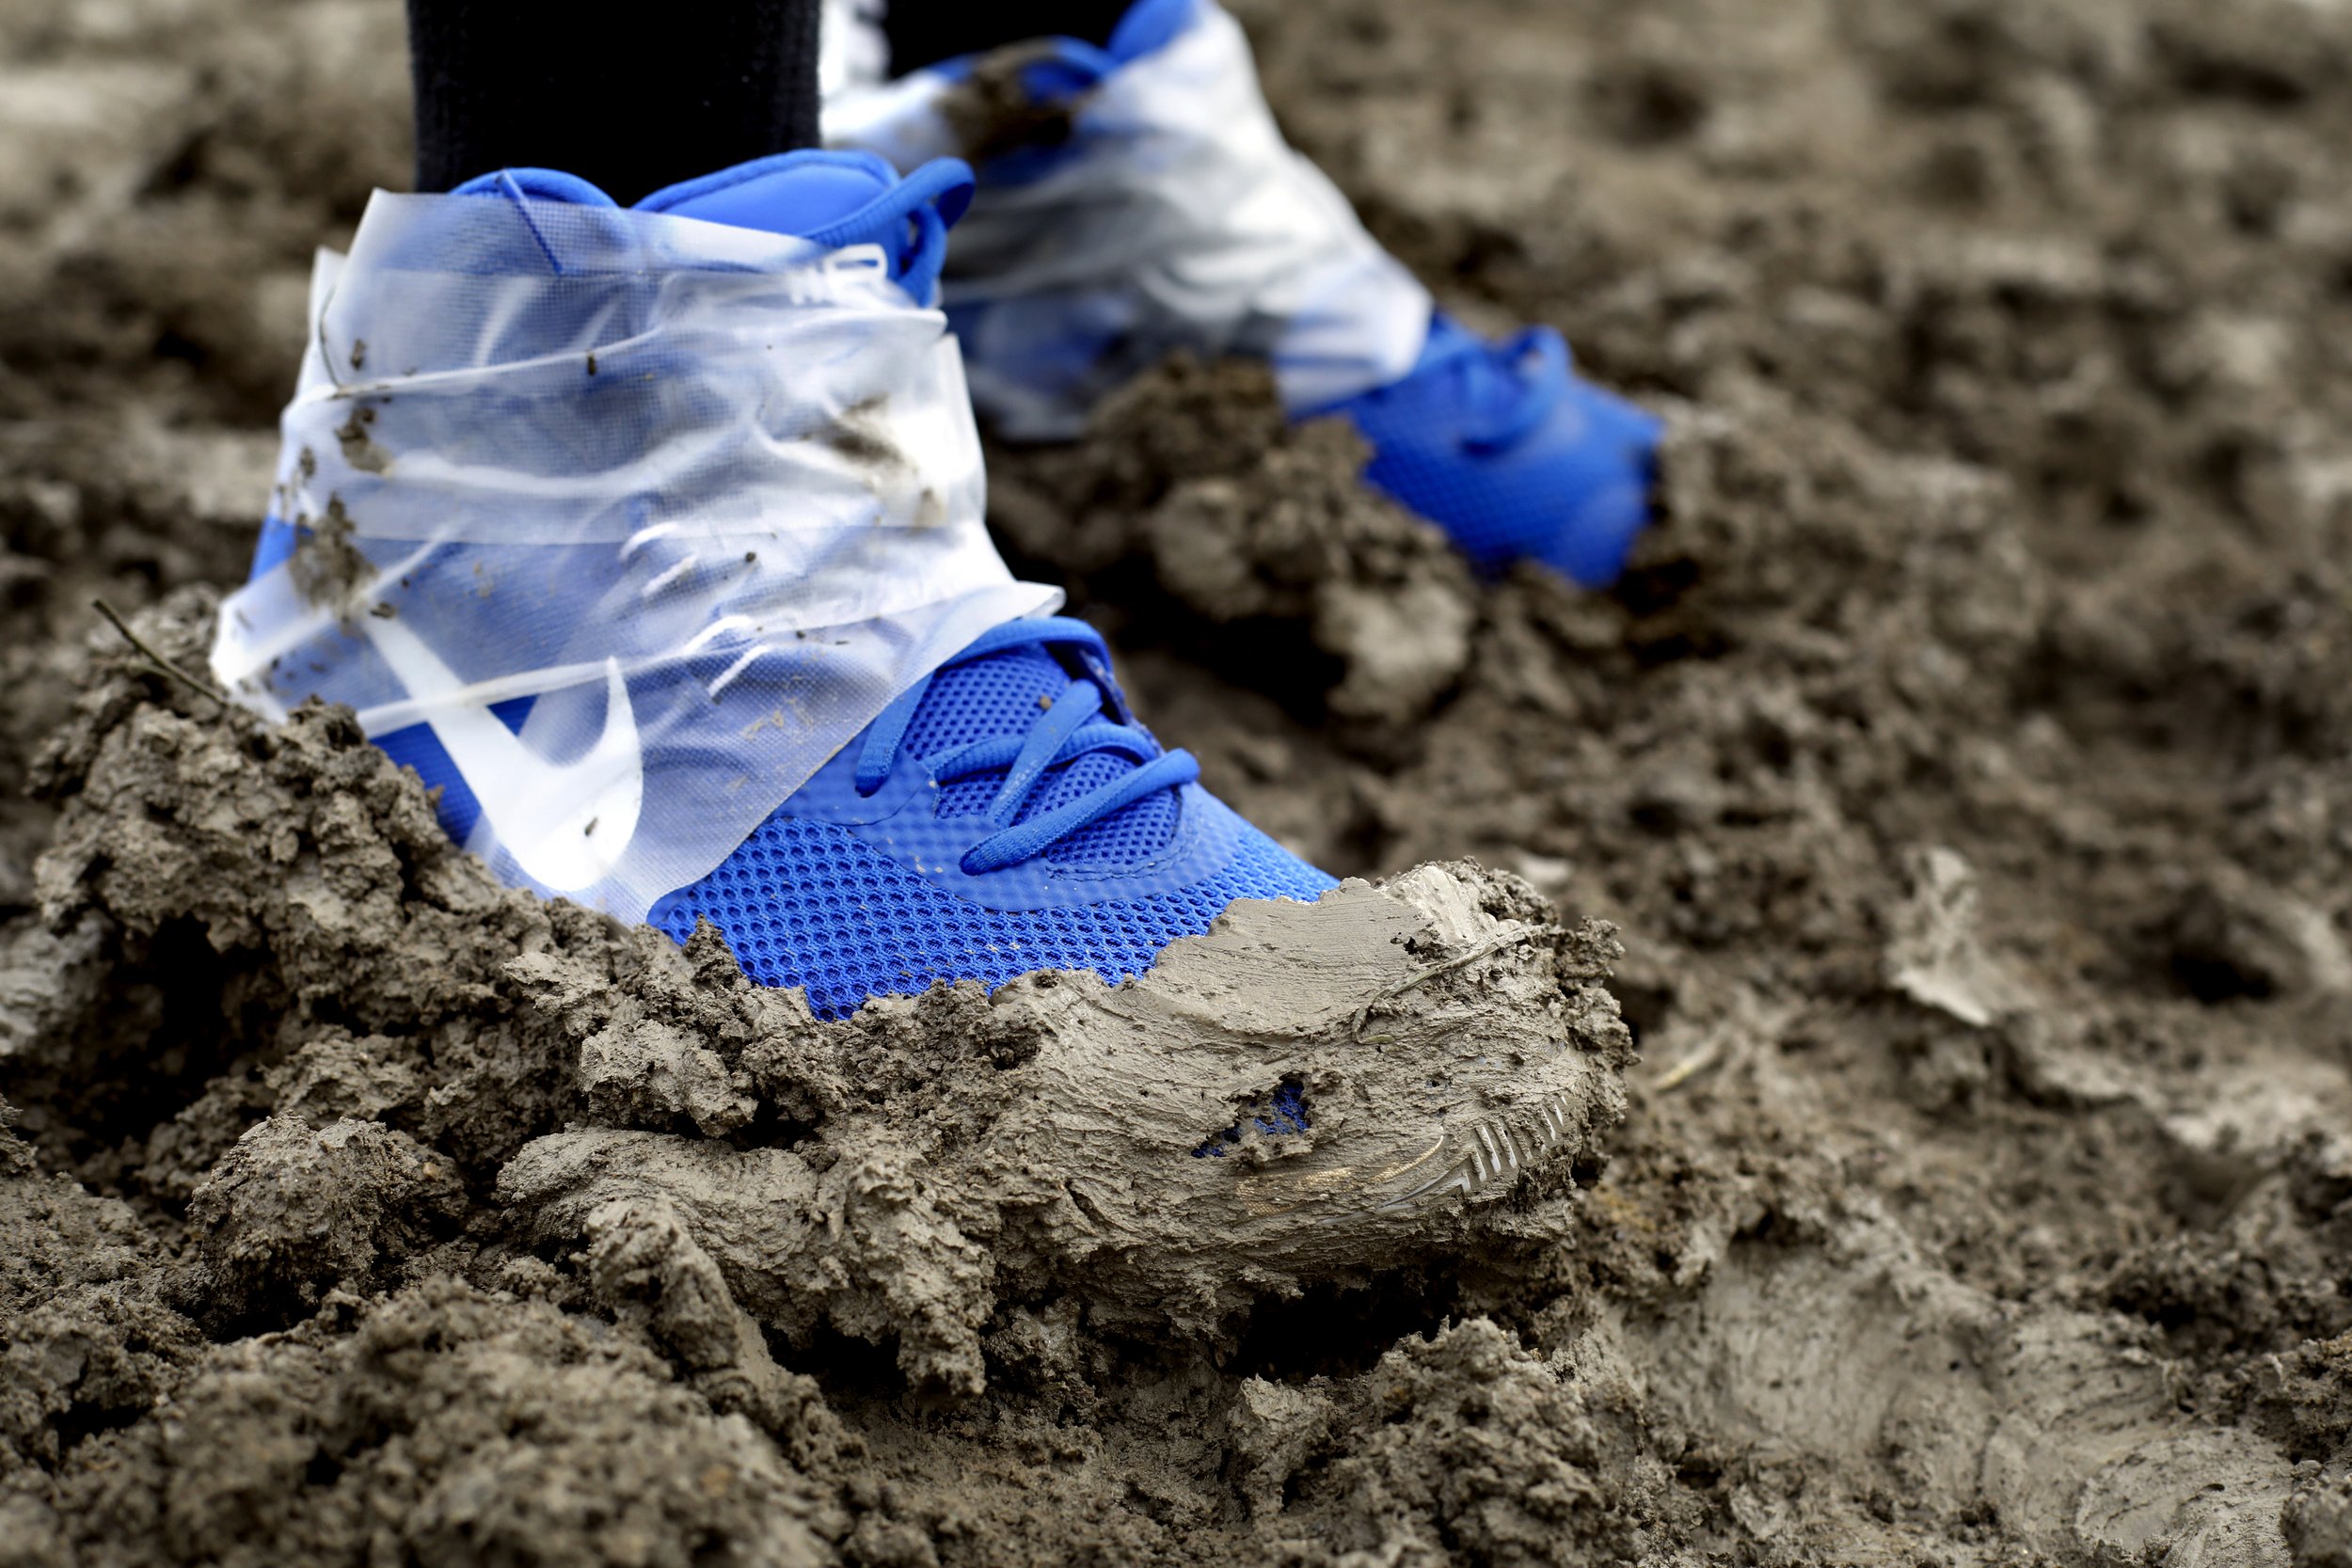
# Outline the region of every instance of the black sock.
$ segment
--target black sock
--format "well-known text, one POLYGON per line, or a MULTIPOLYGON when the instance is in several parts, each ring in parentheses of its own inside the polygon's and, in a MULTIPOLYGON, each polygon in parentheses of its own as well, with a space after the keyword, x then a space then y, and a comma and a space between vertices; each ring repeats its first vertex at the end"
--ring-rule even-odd
POLYGON ((890 43, 892 73, 901 74, 950 58, 1041 37, 1059 35, 1104 46, 1134 0, 1011 0, 1005 4, 983 4, 971 0, 888 0, 882 26, 890 43))
POLYGON ((821 0, 675 0, 636 10, 636 26, 626 36, 606 23, 600 9, 535 0, 408 0, 419 191, 441 191, 501 166, 546 166, 588 179, 626 205, 665 185, 764 155, 818 144, 818 46, 821 0))

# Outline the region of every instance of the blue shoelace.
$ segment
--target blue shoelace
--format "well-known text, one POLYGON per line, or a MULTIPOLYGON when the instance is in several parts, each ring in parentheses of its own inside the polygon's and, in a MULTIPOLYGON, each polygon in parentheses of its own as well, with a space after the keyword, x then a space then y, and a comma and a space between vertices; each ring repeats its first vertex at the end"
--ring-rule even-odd
POLYGON ((893 274, 907 293, 919 302, 931 302, 944 262, 951 218, 938 210, 942 197, 956 197, 959 214, 973 187, 974 176, 968 166, 956 159, 937 159, 921 166, 866 205, 803 237, 827 249, 860 244, 879 244, 888 254, 893 274))
MULTIPOLYGON (((1019 863, 1157 791, 1192 783, 1199 777, 1199 763, 1185 751, 1164 752, 1141 727, 1103 719, 1105 692, 1099 679, 1075 677, 1025 733, 985 738, 922 761, 942 785, 980 773, 1005 769, 1004 782, 983 816, 999 828, 964 853, 961 869, 974 876, 1019 863), (1120 777, 1025 821, 1022 811, 1053 768, 1097 752, 1123 755, 1138 765, 1120 777)), ((943 671, 1013 649, 1059 643, 1080 647, 1082 662, 1107 671, 1108 653, 1098 633, 1082 622, 1061 616, 1009 621, 981 635, 943 667, 943 671)), ((933 672, 893 701, 870 726, 852 776, 859 795, 870 796, 881 788, 896 764, 911 724, 940 672, 933 672)))

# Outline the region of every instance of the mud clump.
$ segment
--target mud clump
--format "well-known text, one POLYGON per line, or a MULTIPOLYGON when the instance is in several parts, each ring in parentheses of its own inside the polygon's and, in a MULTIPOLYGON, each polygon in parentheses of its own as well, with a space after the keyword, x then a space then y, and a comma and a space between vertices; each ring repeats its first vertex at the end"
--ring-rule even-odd
POLYGON ((1115 635, 1138 709, 1244 814, 1351 882, 1326 911, 1245 908, 1144 989, 1053 976, 888 1004, 836 1025, 744 982, 711 932, 686 946, 501 889, 441 839, 424 797, 332 712, 265 730, 176 684, 95 617, 103 595, 174 662, 200 666, 212 588, 243 573, 299 340, 309 259, 403 163, 396 5, 0 9, 0 54, 33 114, 0 120, 0 1560, 47 1563, 439 1561, 1562 1563, 1621 1560, 2341 1563, 2352 1463, 2352 807, 2348 304, 2351 12, 2288 0, 1855 0, 1832 8, 1415 6, 1340 0, 1242 6, 1284 127, 1467 324, 1558 325, 1587 372, 1670 413, 1658 526, 1610 594, 1521 574, 1476 584, 1434 531, 1366 492, 1346 430, 1283 420, 1261 370, 1166 366, 1074 446, 995 454, 999 534, 1115 635), (1438 1102, 1496 1136, 1438 1211, 1403 1227, 1367 1196, 1438 1102), (1431 1065, 1451 1101, 1375 1074, 1384 1051, 1431 1065), (1268 942, 1312 955, 1286 990, 1268 942))
POLYGON ((2339 1476, 2324 1479, 2314 1473, 2299 1476, 2297 1489, 2283 1510, 2283 1528, 2297 1568, 2342 1568, 2352 1563, 2352 1477, 2339 1476))
POLYGON ((1477 594, 1470 570, 1438 530, 1358 483, 1368 451, 1350 426, 1330 419, 1294 428, 1283 414, 1267 370, 1236 360, 1205 367, 1179 358, 1119 392, 1097 415, 1089 442, 1071 448, 996 448, 992 453, 992 523, 1007 547, 1139 617, 1216 628, 1186 640, 1205 644, 1234 634, 1261 653, 1281 652, 1269 689, 1322 706, 1339 721, 1393 723, 1425 712, 1452 689, 1469 664, 1477 594))
POLYGON ((451 1164, 426 1150, 408 1135, 376 1122, 342 1119, 316 1132, 298 1120, 272 1117, 251 1128, 194 1192, 188 1212, 193 1275, 181 1288, 201 1317, 217 1325, 294 1321, 310 1314, 328 1290, 363 1293, 389 1281, 395 1267, 453 1229, 465 1212, 465 1196, 451 1164))
POLYGON ((623 1322, 641 1323, 654 1342, 664 1349, 717 1410, 745 1415, 768 1432, 798 1433, 797 1454, 805 1464, 810 1454, 837 1446, 840 1434, 813 1380, 784 1371, 772 1358, 757 1323, 736 1305, 715 1262, 667 1209, 622 1201, 604 1206, 587 1216, 583 1229, 592 1243, 589 1261, 593 1293, 623 1322))
MULTIPOLYGON (((232 1354, 281 1330, 314 1354, 248 1349, 253 1377, 298 1386, 344 1375, 383 1312, 458 1313, 463 1338, 570 1365, 573 1319, 513 1321, 516 1293, 614 1315, 710 1410, 792 1436, 800 1461, 843 1446, 817 1386, 776 1355, 847 1337, 889 1350, 910 1387, 976 1398, 990 1386, 990 1345, 1066 1301, 1095 1336, 1152 1335, 1210 1354, 1261 1302, 1370 1281, 1432 1256, 1526 1245, 1529 1198, 1562 1204, 1622 1108, 1628 1038, 1603 985, 1616 948, 1602 926, 1565 927, 1525 884, 1461 863, 1342 888, 1316 904, 1243 903, 1135 982, 1053 974, 871 1004, 846 1023, 818 1024, 799 994, 753 987, 707 927, 683 951, 658 935, 505 890, 439 836, 426 799, 339 712, 313 706, 272 729, 122 655, 112 661, 40 763, 64 809, 39 874, 46 928, 88 932, 80 946, 27 937, 19 961, 56 970, 44 1008, 17 1017, 9 1079, 42 1088, 46 1146, 95 1180, 119 1167, 74 1121, 95 1106, 160 1122, 144 1142, 188 1171, 183 1189, 142 1189, 178 1254, 148 1285, 178 1344, 196 1327, 232 1354), (210 1077, 187 1101, 119 1106, 105 987, 66 983, 76 966, 135 972, 178 931, 183 1008, 211 1014, 210 1077), (1297 1133, 1276 1138, 1252 1118, 1287 1085, 1301 1098, 1297 1133)), ((204 642, 210 597, 194 593, 140 620, 139 641, 174 662, 204 642)), ((197 1532, 297 1543, 315 1528, 306 1500, 197 1532)), ((171 1397, 184 1409, 215 1373, 208 1353, 183 1356, 171 1397)), ((594 1465, 563 1436, 501 1465, 594 1465)), ((442 1527, 429 1496, 402 1504, 425 1543, 442 1527)), ((293 1454, 317 1435, 305 1424, 270 1440, 293 1454)), ((667 1519, 676 1509, 657 1485, 641 1506, 667 1519)), ((352 1474, 346 1454, 299 1464, 352 1474)))
POLYGON ((41 1173, 31 1150, 7 1129, 16 1114, 0 1102, 0 1319, 8 1325, 0 1342, 0 1479, 24 1466, 55 1466, 78 1438, 135 1421, 173 1385, 177 1370, 201 1346, 200 1336, 158 1300, 155 1286, 161 1253, 153 1238, 123 1204, 92 1196, 68 1177, 41 1173))
MULTIPOLYGON (((874 1340, 895 1334, 909 1376, 977 1392, 985 1375, 981 1335, 999 1295, 1059 1289, 1083 1294, 1094 1323, 1210 1335, 1259 1300, 1341 1279, 1363 1280, 1417 1257, 1478 1244, 1481 1212, 1531 1175, 1587 1158, 1618 1115, 1627 1039, 1601 984, 1614 949, 1603 930, 1530 924, 1528 896, 1469 867, 1426 867, 1378 889, 1351 883, 1311 906, 1275 901, 1236 905, 1207 935, 1174 943, 1152 971, 1115 989, 1084 974, 1014 980, 986 1000, 987 1028, 1032 1042, 1014 1062, 950 1069, 921 1108, 841 1095, 808 1145, 745 1148, 665 1132, 567 1130, 530 1144, 500 1174, 500 1197, 548 1240, 571 1236, 613 1203, 651 1205, 677 1214, 756 1317, 798 1341, 822 1324, 874 1340), (1268 1136, 1254 1115, 1286 1084, 1299 1086, 1305 1131, 1268 1136)), ((946 999, 870 1004, 850 1028, 860 1049, 880 1047, 912 1065, 941 1060, 926 1037, 963 1022, 946 999)), ((808 1074, 807 1030, 787 1055, 754 1039, 742 1056, 754 1085, 808 1074)))
POLYGON ((349 1300, 291 1336, 213 1348, 176 1385, 167 1416, 87 1441, 49 1481, 50 1502, 19 1492, 15 1520, 49 1550, 27 1560, 72 1561, 76 1550, 135 1550, 137 1561, 364 1562, 386 1551, 453 1563, 820 1563, 830 1559, 815 1528, 818 1495, 742 1417, 717 1415, 640 1341, 593 1333, 557 1310, 442 1281, 361 1309, 349 1300))
MULTIPOLYGON (((643 961, 643 951, 607 922, 577 910, 510 897, 446 841, 422 793, 379 761, 346 714, 314 708, 274 730, 183 690, 176 707, 152 705, 146 694, 174 684, 144 672, 118 675, 91 692, 42 760, 44 786, 72 802, 36 877, 52 929, 97 921, 106 958, 138 974, 167 966, 173 1016, 216 1014, 206 1029, 208 1060, 225 1072, 189 1089, 187 1102, 138 1107, 231 1144, 272 1098, 261 1076, 286 1062, 290 1084, 321 1103, 394 1099, 381 1108, 426 1141, 465 1148, 468 1162, 494 1161, 547 1123, 567 1096, 571 1045, 552 1024, 490 1015, 515 955, 561 944, 592 954, 607 974, 643 961), (342 1042, 356 1022, 364 1035, 402 1038, 413 1054, 375 1065, 342 1042), (336 1036, 303 1056, 311 1031, 331 1027, 336 1036)), ((103 998, 90 998, 102 1018, 50 1017, 18 1053, 21 1064, 50 1063, 67 1098, 138 1094, 116 1076, 137 1065, 119 1058, 89 1059, 84 1042, 103 1028, 103 998)), ((151 627, 148 640, 183 667, 199 663, 210 599, 198 595, 151 627)))
MULTIPOLYGON (((304 531, 289 559, 289 570, 295 586, 307 603, 342 607, 374 578, 374 569, 354 542, 356 527, 340 497, 330 496, 325 510, 316 519, 303 518, 295 520, 304 531)), ((356 412, 348 428, 355 434, 344 441, 347 457, 359 443, 366 443, 369 453, 376 451, 361 428, 356 412)))
POLYGON ((1629 1424, 1639 1403, 1606 1366, 1580 1366, 1575 1355, 1534 1355, 1489 1322, 1475 1320, 1401 1343, 1363 1378, 1297 1389, 1262 1380, 1247 1386, 1236 1407, 1237 1454, 1254 1515, 1296 1550, 1320 1538, 1343 1551, 1405 1553, 1437 1561, 1451 1553, 1495 1563, 1543 1563, 1637 1557, 1646 1534, 1638 1522, 1663 1498, 1662 1474, 1629 1424), (1374 1520, 1410 1521, 1400 1529, 1373 1528, 1374 1520))
MULTIPOLYGON (((382 475, 390 467, 390 456, 375 440, 371 429, 378 417, 375 407, 366 402, 354 400, 347 420, 334 432, 346 464, 359 472, 382 475)), ((355 372, 364 356, 364 341, 355 343, 353 354, 355 372)), ((330 507, 330 517, 340 509, 330 507)))

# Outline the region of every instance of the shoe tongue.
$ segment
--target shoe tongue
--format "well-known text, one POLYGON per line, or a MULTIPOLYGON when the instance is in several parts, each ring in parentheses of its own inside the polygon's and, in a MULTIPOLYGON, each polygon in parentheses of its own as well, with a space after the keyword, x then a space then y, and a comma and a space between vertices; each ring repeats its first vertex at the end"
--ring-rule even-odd
MULTIPOLYGON (((904 740, 905 752, 916 757, 937 757, 981 739, 1026 733, 1074 680, 1041 644, 1011 649, 942 671, 917 709, 904 740)), ((1175 793, 1168 789, 1140 800, 1049 848, 1044 859, 1058 864, 1120 865, 1164 849, 1176 823, 1175 793)), ((1094 752, 1051 772, 1022 811, 1020 821, 1031 818, 1123 776, 1138 765, 1120 755, 1094 752)), ((1003 784, 1004 772, 970 775, 942 787, 938 809, 942 816, 984 813, 1003 784)))
POLYGON ((919 758, 935 757, 982 739, 1026 733, 1051 702, 1072 684, 1072 677, 1042 645, 1028 644, 948 668, 939 673, 916 711, 903 744, 908 753, 919 758))

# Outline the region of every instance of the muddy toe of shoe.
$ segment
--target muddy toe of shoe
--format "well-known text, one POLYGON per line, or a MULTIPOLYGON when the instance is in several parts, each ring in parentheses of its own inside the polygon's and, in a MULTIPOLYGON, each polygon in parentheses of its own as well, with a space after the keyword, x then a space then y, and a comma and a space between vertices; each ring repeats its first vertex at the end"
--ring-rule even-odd
MULTIPOLYGON (((666 1128, 580 1126, 533 1140, 500 1171, 498 1191, 520 1227, 549 1245, 592 1236, 614 1203, 668 1211, 708 1254, 747 1312, 797 1343, 821 1326, 897 1347, 910 1381, 973 1392, 986 1381, 982 1342, 999 1280, 1082 1298, 1092 1321, 1156 1336, 1213 1337, 1259 1302, 1493 1244, 1525 1183, 1561 1180, 1623 1115, 1630 1037, 1604 984, 1618 949, 1606 925, 1564 925, 1520 883, 1460 862, 1422 866, 1380 885, 1348 880, 1312 901, 1245 899, 1123 985, 1071 970, 1031 973, 986 995, 970 987, 878 1002, 840 1025, 814 1021, 787 996, 761 1006, 750 1078, 799 1085, 825 1106, 815 1127, 787 1142, 684 1136, 655 1095, 625 1115, 666 1128)), ((672 1051, 696 1037, 684 1021, 655 1032, 672 1051)), ((702 1070, 726 1072, 715 1049, 702 1070)))
POLYGON ((1602 983, 1615 945, 1602 926, 1562 927, 1475 865, 1426 865, 1380 886, 1350 880, 1314 903, 1237 903, 1207 935, 1172 943, 1154 968, 1120 988, 1015 988, 996 1005, 1040 1007, 1046 1045, 1028 1069, 1035 1113, 1004 1124, 993 1158, 1036 1190, 1034 1212, 1101 1309, 1206 1328, 1259 1296, 1371 1273, 1456 1245, 1524 1179, 1564 1169, 1621 1117, 1629 1037, 1602 983))

